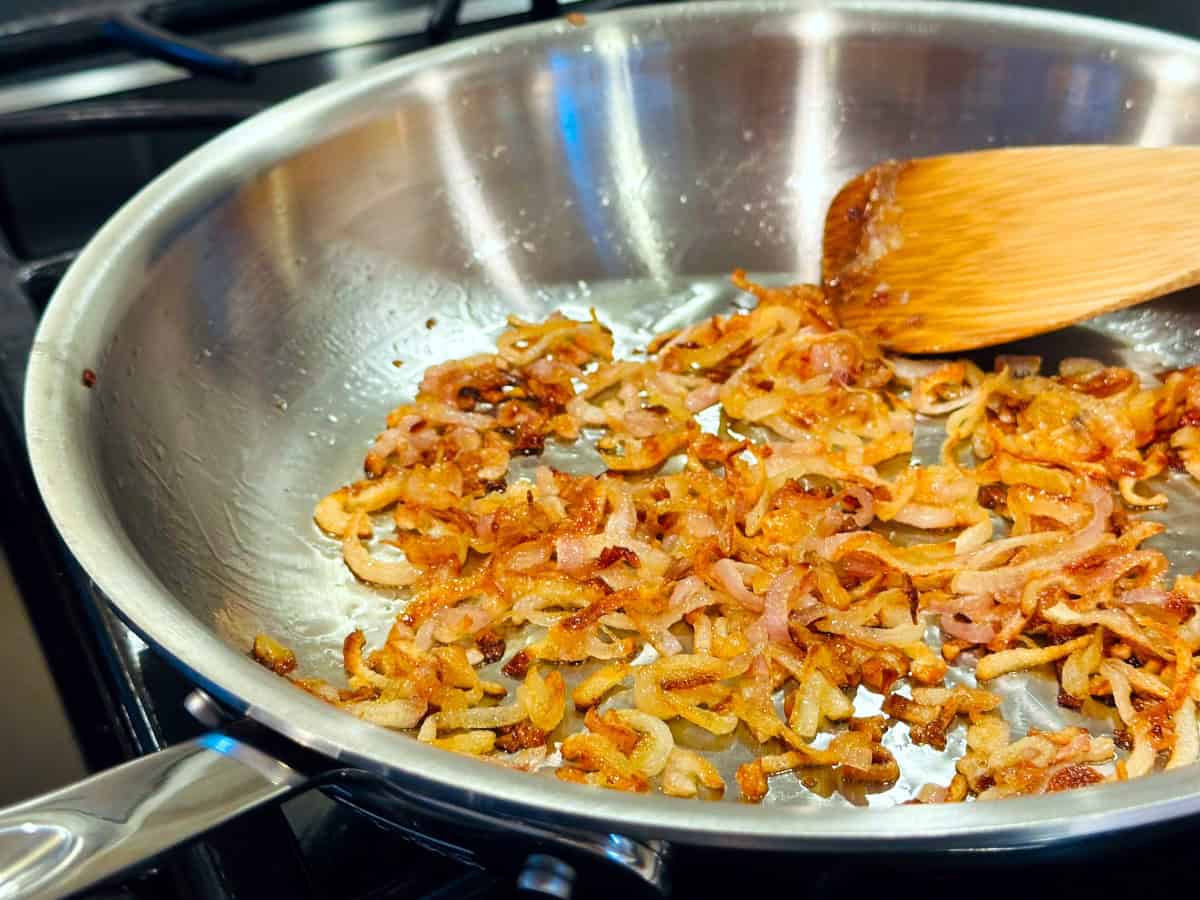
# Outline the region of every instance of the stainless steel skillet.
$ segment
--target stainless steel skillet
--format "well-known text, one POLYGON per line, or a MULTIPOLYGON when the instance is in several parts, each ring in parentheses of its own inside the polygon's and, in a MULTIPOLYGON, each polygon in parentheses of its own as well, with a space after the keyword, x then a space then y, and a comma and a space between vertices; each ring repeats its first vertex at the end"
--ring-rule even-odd
MULTIPOLYGON (((1200 45, 1153 32, 1029 10, 949 3, 751 3, 650 8, 596 16, 580 27, 558 22, 434 49, 300 97, 233 130, 180 163, 131 201, 94 239, 63 281, 41 324, 26 387, 27 436, 40 488, 65 541, 106 596, 143 636, 231 708, 328 761, 385 778, 356 796, 407 798, 460 817, 499 818, 605 852, 592 834, 781 851, 986 848, 1036 845, 1200 811, 1200 777, 1192 770, 1063 795, 952 808, 817 804, 798 789, 770 807, 690 803, 588 790, 435 751, 327 708, 249 661, 244 651, 258 630, 288 638, 307 672, 336 676, 340 638, 356 623, 380 630, 399 606, 356 584, 309 521, 313 500, 357 471, 366 441, 428 363, 482 349, 506 315, 595 308, 625 340, 724 308, 734 299, 725 277, 737 265, 774 279, 815 275, 824 205, 845 177, 879 159, 998 145, 1081 142, 1196 143, 1200 138, 1200 45), (80 384, 85 366, 99 374, 94 390, 80 384)), ((297 786, 303 776, 242 742, 240 732, 169 751, 64 794, 0 814, 0 894, 56 896, 297 786)), ((1113 356, 1146 370, 1195 360, 1200 314, 1180 297, 1055 336, 1048 352, 1113 356)), ((1197 509, 1181 485, 1172 514, 1175 559, 1187 562, 1197 509)), ((654 860, 621 843, 642 865, 654 860)))

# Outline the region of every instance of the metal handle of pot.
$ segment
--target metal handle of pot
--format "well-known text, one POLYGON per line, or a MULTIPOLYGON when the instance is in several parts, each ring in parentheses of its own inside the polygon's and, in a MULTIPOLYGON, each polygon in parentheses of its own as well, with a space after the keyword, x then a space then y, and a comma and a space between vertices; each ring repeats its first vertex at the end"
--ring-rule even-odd
POLYGON ((254 807, 281 798, 306 784, 309 779, 282 763, 228 735, 214 732, 135 760, 56 791, 0 811, 0 899, 51 900, 75 893, 201 834, 254 807))

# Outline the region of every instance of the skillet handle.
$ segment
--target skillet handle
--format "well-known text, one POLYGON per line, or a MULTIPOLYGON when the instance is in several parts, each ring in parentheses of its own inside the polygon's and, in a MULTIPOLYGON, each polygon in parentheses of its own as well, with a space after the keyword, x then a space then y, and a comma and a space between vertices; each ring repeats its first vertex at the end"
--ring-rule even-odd
POLYGON ((277 800, 304 786, 309 780, 288 766, 226 734, 215 732, 137 759, 64 788, 0 811, 0 899, 52 900, 77 892, 199 835, 256 806, 277 800))

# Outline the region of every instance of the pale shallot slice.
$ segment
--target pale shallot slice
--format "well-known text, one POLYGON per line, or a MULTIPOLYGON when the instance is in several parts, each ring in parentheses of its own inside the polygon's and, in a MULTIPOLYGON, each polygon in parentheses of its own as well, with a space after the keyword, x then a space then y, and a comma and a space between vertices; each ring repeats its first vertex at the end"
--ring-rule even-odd
POLYGON ((915 797, 918 802, 924 804, 931 804, 944 803, 949 794, 947 788, 932 784, 927 783, 920 788, 915 797))
POLYGON ((750 610, 759 612, 763 610, 763 600, 746 588, 741 574, 734 560, 726 558, 720 560, 713 565, 713 572, 725 592, 732 598, 750 610))
POLYGON ((901 625, 888 628, 868 627, 846 622, 836 616, 831 615, 820 623, 820 630, 829 633, 840 634, 870 646, 894 646, 901 647, 919 642, 923 639, 924 628, 921 624, 901 625))
POLYGON ((1069 656, 1072 652, 1085 646, 1093 640, 1091 634, 1062 643, 1040 648, 1019 648, 1000 651, 984 657, 976 665, 976 677, 981 680, 989 680, 1011 672, 1034 668, 1069 656))
POLYGON ((1020 586, 1031 576, 1039 572, 1057 572, 1070 563, 1090 552, 1102 539, 1114 505, 1111 492, 1093 485, 1088 488, 1084 499, 1093 506, 1093 516, 1087 526, 1064 542, 1051 554, 1021 563, 985 571, 962 571, 952 580, 952 590, 962 593, 996 593, 1014 589, 1020 586))
POLYGON ((414 645, 420 650, 427 651, 432 647, 434 639, 434 633, 438 624, 437 618, 432 616, 423 622, 414 635, 414 645))
POLYGON ((1061 532, 1039 532, 1030 534, 1014 536, 994 541, 969 554, 957 563, 963 568, 970 570, 982 570, 991 568, 1000 560, 1013 555, 1015 551, 1027 548, 1048 546, 1061 540, 1061 532))
POLYGON ((853 485, 845 489, 844 496, 856 501, 857 509, 851 516, 855 528, 862 529, 869 525, 875 517, 875 502, 873 494, 863 486, 853 485))
POLYGON ((502 754, 479 757, 486 761, 506 767, 525 772, 531 772, 535 771, 544 764, 549 753, 549 748, 544 745, 523 749, 511 754, 502 754))
POLYGON ((924 530, 934 530, 954 527, 957 523, 958 516, 954 509, 919 503, 909 503, 900 509, 893 518, 896 522, 924 530))
POLYGON ((1170 757, 1164 768, 1171 769, 1194 763, 1200 755, 1200 735, 1198 735, 1195 702, 1187 696, 1175 713, 1173 719, 1176 742, 1170 757))
MULTIPOLYGON (((372 471, 376 471, 384 467, 388 458, 394 454, 398 457, 396 463, 401 466, 409 466, 418 459, 418 445, 410 436, 411 432, 424 421, 420 415, 408 415, 401 418, 397 425, 382 432, 368 450, 366 461, 367 468, 372 471)), ((437 438, 430 428, 430 437, 437 438)))
POLYGON ((716 768, 706 759, 694 751, 676 747, 670 753, 662 775, 662 791, 669 796, 688 798, 697 796, 699 784, 712 791, 724 792, 724 782, 716 768))
POLYGON ((676 636, 666 629, 657 629, 647 637, 660 655, 666 657, 677 655, 683 651, 683 645, 676 636))
POLYGON ((990 517, 984 515, 979 521, 963 530, 955 539, 955 556, 962 556, 973 552, 984 546, 991 537, 993 532, 993 525, 990 517))
MULTIPOLYGON (((1139 550, 1114 556, 1093 572, 1085 577, 1076 577, 1072 579, 1072 587, 1077 592, 1088 593, 1110 584, 1116 579, 1136 569, 1144 567, 1152 573, 1167 569, 1167 560, 1161 553, 1151 550, 1139 550)), ((1139 602, 1126 599, 1125 603, 1139 602)), ((1144 596, 1155 596, 1150 593, 1144 596)))
POLYGON ((682 579, 676 583, 668 601, 669 607, 673 609, 682 609, 696 594, 705 590, 705 583, 698 577, 693 575, 682 579))
POLYGON ((1038 374, 1042 364, 1042 358, 1035 355, 1016 355, 1003 354, 996 356, 994 362, 994 368, 998 372, 1007 367, 1014 377, 1021 378, 1038 374))
POLYGON ((624 490, 616 489, 609 494, 612 506, 604 531, 605 538, 609 541, 611 546, 624 546, 629 540, 634 539, 634 531, 637 525, 637 512, 632 497, 624 490))
POLYGON ((977 620, 995 612, 997 606, 995 599, 988 595, 945 595, 928 601, 923 608, 931 612, 954 614, 961 614, 973 620, 977 620))
POLYGON ((936 372, 944 364, 939 360, 920 360, 901 357, 890 357, 885 361, 892 370, 897 380, 911 388, 919 380, 936 372))
POLYGON ((364 721, 394 729, 407 729, 415 727, 421 720, 427 710, 427 704, 425 700, 417 698, 380 701, 362 701, 346 704, 343 708, 364 721))
POLYGON ((671 421, 664 416, 649 410, 638 408, 622 414, 621 421, 627 432, 637 438, 647 438, 665 431, 671 427, 671 421))
POLYGON ((630 756, 630 760, 637 771, 645 777, 654 777, 662 772, 675 745, 673 734, 668 726, 662 719, 634 709, 620 709, 614 711, 614 715, 623 723, 642 735, 630 756))
POLYGON ((580 396, 576 396, 567 403, 567 413, 583 425, 602 426, 607 423, 607 417, 604 411, 580 396))
POLYGON ((407 561, 386 562, 373 559, 357 535, 367 521, 366 513, 360 511, 352 518, 343 538, 343 557, 348 567, 359 578, 369 583, 393 587, 406 587, 417 581, 421 574, 419 570, 407 561))
POLYGON ((1128 777, 1140 777, 1148 773, 1153 769, 1156 759, 1156 754, 1149 738, 1147 725, 1138 718, 1137 712, 1132 702, 1132 687, 1122 668, 1110 660, 1105 660, 1100 667, 1101 674, 1108 680, 1112 690, 1113 701, 1123 722, 1133 730, 1134 747, 1126 762, 1128 777))
POLYGON ((1171 597, 1170 593, 1164 589, 1153 587, 1140 587, 1117 595, 1113 601, 1122 606, 1136 605, 1155 606, 1161 607, 1165 605, 1171 597))
POLYGON ((717 526, 710 515, 692 510, 687 510, 680 518, 680 528, 691 537, 700 538, 712 537, 718 534, 717 526))
POLYGON ((952 636, 966 641, 973 644, 985 644, 991 641, 996 635, 995 625, 988 623, 978 623, 970 621, 960 621, 950 614, 944 614, 941 618, 940 623, 942 631, 952 636))
POLYGON ((962 408, 974 401, 978 396, 978 389, 971 389, 952 399, 936 403, 923 403, 917 406, 918 412, 930 416, 942 416, 962 408))
POLYGON ((586 653, 595 659, 605 661, 624 658, 630 655, 633 647, 633 641, 629 639, 606 642, 593 634, 588 636, 586 647, 586 653))
POLYGON ((566 517, 566 508, 558 493, 558 489, 554 477, 553 471, 547 466, 539 466, 535 471, 535 482, 538 502, 542 509, 548 513, 554 521, 560 521, 566 517))
POLYGON ((507 561, 508 567, 515 571, 524 572, 534 569, 548 562, 551 551, 550 545, 541 540, 536 540, 520 545, 511 551, 507 561))
POLYGON ((763 623, 766 627, 768 638, 773 641, 784 642, 789 640, 788 627, 788 603, 791 593, 799 583, 800 577, 795 569, 790 569, 776 577, 769 587, 763 603, 763 623))
POLYGON ((505 706, 468 708, 455 710, 442 710, 436 714, 436 731, 458 730, 493 729, 517 724, 528 718, 527 710, 520 702, 505 706))
POLYGON ((586 537, 569 536, 558 538, 555 542, 555 553, 559 569, 568 574, 576 574, 582 572, 589 563, 588 555, 589 543, 586 537))
POLYGON ((1104 368, 1104 364, 1093 358, 1068 357, 1063 359, 1059 364, 1059 373, 1066 377, 1076 377, 1089 374, 1104 368))
MULTIPOLYGON (((449 644, 468 634, 473 634, 481 630, 494 620, 494 615, 488 610, 472 605, 444 608, 428 620, 437 624, 433 635, 438 642, 449 644)), ((424 622, 420 628, 426 627, 424 622)), ((418 637, 422 630, 418 629, 418 637)))
POLYGON ((444 405, 437 405, 421 410, 428 420, 433 423, 459 426, 476 431, 485 431, 495 425, 495 420, 488 416, 454 410, 444 405))
POLYGON ((670 627, 683 619, 688 613, 706 606, 712 602, 711 590, 697 576, 689 576, 677 583, 668 602, 668 609, 662 615, 638 620, 639 628, 655 646, 661 656, 672 656, 681 652, 683 648, 678 639, 669 631, 670 627))
POLYGON ((870 770, 873 760, 873 753, 870 746, 860 743, 854 743, 839 747, 838 754, 841 765, 864 772, 870 770))
POLYGON ((720 395, 721 385, 716 382, 709 382, 695 389, 688 394, 686 400, 686 406, 690 412, 697 413, 717 403, 720 395))

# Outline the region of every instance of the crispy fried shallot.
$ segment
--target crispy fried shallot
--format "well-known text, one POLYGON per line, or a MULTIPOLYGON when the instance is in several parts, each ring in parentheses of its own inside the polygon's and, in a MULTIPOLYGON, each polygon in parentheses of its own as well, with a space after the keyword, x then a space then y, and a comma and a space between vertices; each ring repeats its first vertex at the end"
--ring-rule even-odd
POLYGON ((272 636, 255 637, 252 657, 305 691, 368 722, 415 733, 432 745, 522 770, 553 767, 561 780, 625 791, 659 790, 673 797, 720 797, 727 783, 706 753, 738 741, 753 751, 732 776, 743 801, 761 801, 778 778, 875 790, 897 783, 901 767, 883 740, 892 727, 908 741, 945 751, 952 730, 965 729, 967 748, 949 785, 925 784, 910 802, 942 803, 1061 791, 1194 763, 1200 756, 1194 655, 1200 648, 1200 580, 1184 574, 1167 583, 1167 558, 1142 544, 1163 528, 1139 513, 1167 502, 1152 482, 1170 466, 1200 478, 1200 367, 1170 372, 1148 387, 1128 370, 1070 358, 1052 375, 1033 357, 1001 357, 991 373, 968 361, 888 358, 870 337, 840 328, 819 286, 761 287, 737 272, 733 281, 758 301, 751 310, 713 317, 662 335, 631 359, 615 359, 612 332, 597 319, 509 320, 495 351, 428 368, 414 399, 393 409, 365 456, 363 478, 329 493, 313 511, 317 527, 340 542, 344 563, 359 580, 404 597, 404 609, 381 644, 356 631, 343 643, 344 687, 296 675, 296 656, 272 636), (1012 734, 988 685, 1006 677, 1056 678, 1060 705, 1106 714, 1118 726, 1117 739, 1077 728, 1012 734), (586 476, 513 460, 588 439, 607 471, 586 476), (917 415, 946 417, 940 464, 906 467, 917 415), (863 691, 882 695, 882 716, 854 716, 863 691), (981 688, 945 681, 951 664, 975 676, 981 688), (696 414, 719 406, 719 426, 702 428, 696 414))

